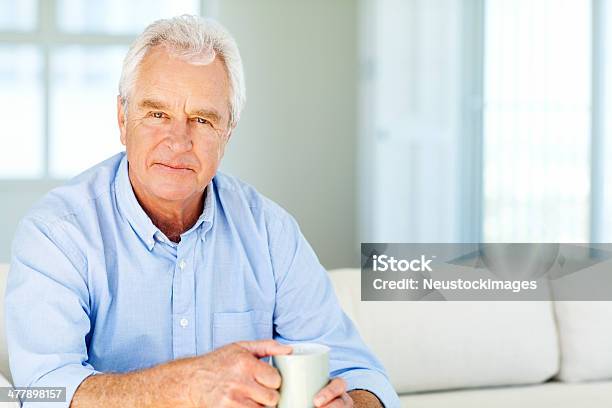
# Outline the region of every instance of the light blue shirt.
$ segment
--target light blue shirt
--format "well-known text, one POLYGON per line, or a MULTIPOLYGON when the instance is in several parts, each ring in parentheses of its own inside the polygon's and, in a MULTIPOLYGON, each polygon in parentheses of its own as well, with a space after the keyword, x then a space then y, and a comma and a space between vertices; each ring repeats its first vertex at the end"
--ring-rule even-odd
POLYGON ((68 406, 77 386, 89 375, 107 372, 125 372, 152 366, 179 358, 204 354, 234 341, 273 338, 281 342, 316 342, 331 346, 330 375, 344 377, 351 389, 367 389, 376 394, 387 407, 399 407, 399 401, 381 365, 365 346, 351 321, 341 310, 326 272, 290 215, 245 183, 219 172, 207 186, 203 212, 194 226, 182 234, 178 244, 172 242, 154 225, 137 201, 129 180, 125 153, 120 153, 101 163, 47 194, 20 223, 13 243, 11 265, 5 298, 6 326, 11 371, 15 386, 67 387, 66 404, 25 403, 25 407, 68 406))

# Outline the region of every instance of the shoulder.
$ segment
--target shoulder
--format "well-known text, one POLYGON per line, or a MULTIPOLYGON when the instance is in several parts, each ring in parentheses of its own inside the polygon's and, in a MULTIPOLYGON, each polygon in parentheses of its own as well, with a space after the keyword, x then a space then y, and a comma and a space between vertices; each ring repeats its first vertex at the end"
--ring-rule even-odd
POLYGON ((288 265, 294 254, 306 254, 316 260, 316 256, 305 239, 295 218, 283 207, 262 194, 249 184, 233 176, 221 173, 217 173, 214 180, 219 202, 226 217, 231 220, 231 224, 236 228, 243 231, 245 236, 253 237, 254 233, 266 242, 267 248, 275 273, 279 276, 287 271, 288 265))
POLYGON ((78 249, 84 241, 88 234, 96 231, 98 222, 106 217, 113 206, 113 196, 114 182, 118 167, 125 154, 122 152, 92 167, 68 181, 63 185, 53 189, 32 206, 19 223, 13 241, 12 250, 17 251, 21 248, 30 248, 40 238, 45 237, 56 245, 63 247, 64 251, 72 252, 80 258, 85 258, 78 249))
POLYGON ((45 254, 51 258, 51 254, 57 254, 57 250, 68 256, 74 265, 81 266, 86 265, 86 257, 82 247, 89 233, 95 232, 97 222, 105 216, 102 212, 111 210, 115 176, 124 153, 119 153, 85 171, 44 195, 26 214, 21 220, 16 230, 12 244, 12 254, 26 258, 31 257, 33 253, 45 254))
POLYGON ((37 202, 33 205, 24 218, 36 220, 49 226, 53 225, 62 220, 77 216, 88 209, 96 206, 96 201, 102 198, 110 198, 113 187, 114 181, 121 160, 126 153, 121 152, 90 168, 71 179, 61 186, 53 189, 46 194, 37 202))
POLYGON ((298 224, 294 217, 283 207, 258 191, 251 185, 233 176, 219 172, 214 177, 214 182, 220 203, 227 218, 232 219, 237 228, 245 228, 251 231, 256 230, 260 232, 262 238, 266 239, 269 246, 273 246, 277 241, 288 240, 293 241, 302 235, 298 224))
POLYGON ((270 199, 258 191, 251 185, 234 176, 220 172, 217 172, 214 178, 214 183, 220 200, 223 204, 228 205, 233 209, 237 207, 248 211, 254 216, 259 215, 265 217, 268 221, 272 221, 276 220, 281 221, 292 219, 291 215, 280 205, 270 199))

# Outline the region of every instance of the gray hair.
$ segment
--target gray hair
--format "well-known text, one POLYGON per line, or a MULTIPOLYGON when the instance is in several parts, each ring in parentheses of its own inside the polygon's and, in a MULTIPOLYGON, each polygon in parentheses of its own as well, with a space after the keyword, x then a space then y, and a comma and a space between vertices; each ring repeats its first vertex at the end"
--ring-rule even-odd
POLYGON ((243 66, 236 42, 225 28, 220 24, 212 19, 191 15, 184 15, 166 19, 161 19, 152 23, 134 41, 124 59, 119 86, 119 94, 126 113, 128 96, 131 95, 139 66, 148 51, 153 47, 159 45, 164 45, 172 54, 185 59, 194 64, 207 64, 213 61, 216 55, 220 56, 225 65, 229 81, 230 93, 229 109, 230 113, 229 126, 234 127, 238 120, 246 99, 243 66))

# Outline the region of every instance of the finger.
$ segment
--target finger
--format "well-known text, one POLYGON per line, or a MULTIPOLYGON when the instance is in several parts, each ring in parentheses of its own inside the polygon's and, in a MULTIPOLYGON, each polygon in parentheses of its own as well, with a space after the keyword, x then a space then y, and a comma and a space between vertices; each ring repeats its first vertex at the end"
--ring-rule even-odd
POLYGON ((243 341, 235 343, 246 349, 258 358, 276 355, 289 354, 293 351, 292 346, 284 345, 274 340, 270 339, 269 340, 247 341, 243 341))
POLYGON ((273 389, 278 389, 281 384, 281 377, 277 369, 257 359, 255 363, 254 362, 253 375, 254 379, 260 384, 265 387, 273 389))
POLYGON ((316 407, 321 407, 330 402, 336 398, 341 396, 346 390, 346 383, 344 379, 337 377, 339 378, 335 378, 316 395, 313 401, 316 407))
POLYGON ((273 389, 267 388, 255 382, 251 382, 253 383, 244 385, 244 391, 246 396, 253 401, 264 406, 276 406, 280 397, 279 392, 273 389))
POLYGON ((266 406, 255 402, 249 399, 246 399, 239 402, 239 406, 238 404, 237 407, 244 408, 265 408, 266 406))
POLYGON ((347 406, 352 407, 353 405, 353 398, 345 392, 346 393, 342 394, 342 401, 344 401, 345 402, 347 406))
POLYGON ((346 392, 341 395, 344 404, 343 406, 351 408, 354 407, 354 402, 350 395, 346 392))
POLYGON ((318 408, 343 408, 352 407, 352 405, 347 405, 343 399, 341 398, 335 398, 335 399, 328 403, 318 408))

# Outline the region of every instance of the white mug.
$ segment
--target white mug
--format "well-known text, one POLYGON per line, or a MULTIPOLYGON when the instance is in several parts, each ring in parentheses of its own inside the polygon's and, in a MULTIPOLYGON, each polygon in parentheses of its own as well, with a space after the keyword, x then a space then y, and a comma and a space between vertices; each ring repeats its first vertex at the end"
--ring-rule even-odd
POLYGON ((295 344, 289 344, 293 349, 292 353, 287 355, 278 355, 272 356, 272 363, 278 370, 282 379, 280 390, 280 398, 277 408, 310 408, 314 407, 313 401, 316 394, 329 383, 329 356, 330 348, 324 345, 312 343, 297 343, 295 344))

